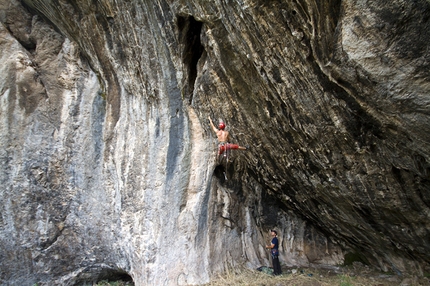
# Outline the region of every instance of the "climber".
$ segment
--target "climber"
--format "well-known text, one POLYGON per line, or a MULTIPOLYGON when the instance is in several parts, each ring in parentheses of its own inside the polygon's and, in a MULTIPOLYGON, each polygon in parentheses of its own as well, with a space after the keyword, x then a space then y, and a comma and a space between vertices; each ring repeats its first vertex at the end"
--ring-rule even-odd
POLYGON ((218 148, 218 159, 222 154, 226 155, 228 151, 233 149, 234 151, 235 149, 242 150, 247 150, 247 148, 234 144, 229 143, 229 132, 225 130, 224 130, 226 126, 224 122, 220 121, 218 128, 220 129, 216 128, 212 121, 210 117, 208 116, 212 130, 216 133, 218 140, 219 143, 218 148))

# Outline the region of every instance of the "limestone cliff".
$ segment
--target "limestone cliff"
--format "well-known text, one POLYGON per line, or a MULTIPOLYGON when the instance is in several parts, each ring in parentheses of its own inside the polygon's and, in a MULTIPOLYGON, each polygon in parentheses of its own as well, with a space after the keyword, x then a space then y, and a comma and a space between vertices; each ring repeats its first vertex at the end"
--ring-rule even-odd
POLYGON ((206 283, 214 275, 232 266, 243 264, 254 267, 269 263, 269 254, 264 248, 270 227, 278 229, 282 243, 280 261, 285 265, 341 265, 346 257, 354 257, 386 271, 421 274, 429 271, 430 231, 430 94, 429 65, 430 1, 334 0, 240 0, 222 1, 166 0, 144 1, 82 0, 0 0, 0 180, 0 283, 6 285, 70 285, 112 277, 130 276, 137 285, 185 285, 206 283), (206 119, 225 120, 233 141, 251 147, 246 151, 233 151, 227 166, 216 164, 217 143, 206 119))

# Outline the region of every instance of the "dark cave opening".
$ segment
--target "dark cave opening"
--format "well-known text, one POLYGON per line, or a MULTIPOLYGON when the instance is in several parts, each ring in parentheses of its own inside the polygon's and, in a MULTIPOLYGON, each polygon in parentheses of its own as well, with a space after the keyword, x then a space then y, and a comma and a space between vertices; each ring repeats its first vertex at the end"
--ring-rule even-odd
POLYGON ((126 285, 135 286, 134 282, 131 276, 125 271, 120 269, 103 268, 99 269, 91 274, 87 273, 78 279, 76 285, 88 285, 88 283, 92 283, 89 285, 96 285, 101 284, 105 285, 107 283, 110 285, 126 285), (89 275, 92 278, 88 278, 89 275))
POLYGON ((366 258, 362 253, 363 252, 349 252, 344 255, 344 266, 349 266, 354 264, 354 262, 359 262, 365 265, 369 265, 369 263, 366 258))
POLYGON ((193 94, 194 86, 197 76, 197 65, 199 60, 203 54, 204 48, 201 42, 201 38, 200 36, 203 23, 198 21, 192 16, 186 17, 178 17, 177 23, 179 31, 179 40, 182 45, 183 49, 182 54, 182 58, 186 72, 185 79, 186 77, 186 82, 183 90, 185 98, 188 98, 189 103, 192 104, 192 98, 193 94))

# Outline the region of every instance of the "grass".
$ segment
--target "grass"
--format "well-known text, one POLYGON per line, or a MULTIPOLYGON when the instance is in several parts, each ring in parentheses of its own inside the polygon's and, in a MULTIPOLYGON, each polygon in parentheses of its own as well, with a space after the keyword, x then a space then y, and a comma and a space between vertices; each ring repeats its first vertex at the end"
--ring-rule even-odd
MULTIPOLYGON (((254 270, 246 269, 235 269, 216 278, 204 286, 282 286, 286 285, 303 286, 385 286, 402 285, 402 280, 406 277, 400 277, 366 269, 357 269, 345 267, 340 268, 335 271, 326 269, 313 269, 309 268, 303 269, 283 269, 283 274, 279 276, 274 276, 254 270)), ((430 285, 429 279, 425 278, 417 278, 414 283, 406 285, 430 285)))
MULTIPOLYGON (((295 268, 283 268, 283 274, 279 276, 275 276, 255 270, 239 267, 236 268, 216 277, 209 283, 203 286, 282 286, 286 285, 297 286, 386 286, 403 285, 402 280, 408 277, 400 277, 393 274, 389 274, 371 270, 365 267, 358 268, 356 267, 340 267, 335 269, 295 268)), ((130 286, 135 285, 131 282, 117 281, 101 281, 96 284, 98 286, 130 286)), ((415 277, 404 285, 430 285, 430 279, 426 277, 419 278, 415 277)))
POLYGON ((338 285, 343 286, 350 286, 355 285, 352 282, 353 278, 347 275, 340 275, 340 284, 338 285))
MULTIPOLYGON (((205 286, 237 286, 241 285, 254 286, 278 286, 285 285, 308 286, 332 286, 336 285, 343 286, 366 285, 366 286, 373 285, 366 282, 362 284, 354 284, 354 278, 347 275, 340 275, 336 274, 324 276, 318 272, 298 271, 294 274, 290 273, 285 273, 279 276, 273 276, 262 272, 246 269, 241 269, 234 272, 230 272, 219 277, 213 280, 211 283, 205 284, 205 286)), ((374 284, 378 286, 382 284, 374 284)))

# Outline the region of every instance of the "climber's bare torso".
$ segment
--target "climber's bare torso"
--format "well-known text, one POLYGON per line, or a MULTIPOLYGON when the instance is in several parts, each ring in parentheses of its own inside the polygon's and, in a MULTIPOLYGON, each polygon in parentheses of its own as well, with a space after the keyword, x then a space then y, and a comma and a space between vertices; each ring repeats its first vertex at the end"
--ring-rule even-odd
POLYGON ((229 142, 229 132, 224 130, 217 130, 216 133, 219 143, 220 142, 224 143, 229 142))
POLYGON ((234 149, 245 150, 248 148, 240 146, 236 144, 230 144, 229 141, 230 140, 228 131, 224 130, 225 126, 225 124, 224 123, 220 124, 220 129, 216 128, 212 121, 210 117, 208 117, 212 130, 216 133, 219 144, 219 154, 225 153, 223 152, 228 149, 234 149))

